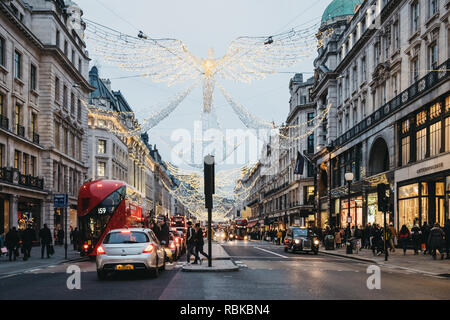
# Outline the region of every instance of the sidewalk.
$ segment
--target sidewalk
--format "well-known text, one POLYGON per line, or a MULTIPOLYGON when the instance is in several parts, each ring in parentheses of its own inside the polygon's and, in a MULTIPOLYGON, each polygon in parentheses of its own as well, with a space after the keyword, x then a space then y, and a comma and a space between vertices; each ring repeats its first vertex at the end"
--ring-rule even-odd
POLYGON ((432 256, 421 253, 415 256, 413 250, 407 250, 405 257, 403 254, 403 250, 400 248, 396 248, 395 252, 389 252, 388 261, 385 261, 384 253, 378 256, 374 256, 371 249, 363 249, 357 253, 350 254, 346 254, 346 249, 345 247, 333 250, 326 250, 321 246, 319 253, 349 258, 364 261, 381 265, 394 267, 413 271, 435 275, 439 275, 450 274, 450 260, 440 260, 440 256, 437 257, 437 260, 433 260, 432 256))
MULTIPOLYGON (((192 265, 187 265, 187 264, 182 267, 182 271, 189 272, 218 272, 239 271, 239 267, 232 261, 230 257, 219 243, 212 241, 212 266, 208 268, 208 260, 200 254, 200 256, 202 259, 202 264, 192 265)), ((208 254, 208 243, 204 247, 204 252, 208 254)), ((191 257, 191 262, 193 262, 193 257, 191 257)))
POLYGON ((48 267, 46 266, 59 264, 65 262, 83 259, 80 255, 78 251, 74 251, 72 246, 68 246, 67 255, 67 261, 65 258, 65 253, 64 246, 54 245, 55 254, 48 259, 47 258, 41 259, 41 247, 33 247, 31 251, 31 257, 26 261, 23 260, 23 253, 20 254, 16 261, 9 261, 9 257, 4 255, 0 257, 0 275, 6 275, 20 273, 30 269, 48 267))

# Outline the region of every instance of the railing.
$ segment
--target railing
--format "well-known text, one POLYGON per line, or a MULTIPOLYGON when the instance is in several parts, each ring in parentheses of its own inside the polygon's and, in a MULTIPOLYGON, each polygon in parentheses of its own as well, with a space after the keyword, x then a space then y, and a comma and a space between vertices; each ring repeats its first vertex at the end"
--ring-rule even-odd
POLYGON ((16 133, 18 136, 25 137, 25 127, 20 125, 16 125, 16 133))
POLYGON ((32 139, 33 143, 39 144, 40 138, 39 134, 38 134, 34 132, 33 133, 33 137, 32 139))
POLYGON ((9 119, 6 117, 2 115, 0 115, 0 128, 4 129, 5 130, 9 130, 9 119))
POLYGON ((4 181, 12 184, 16 184, 27 187, 30 187, 42 190, 44 189, 44 178, 35 177, 30 175, 24 175, 17 171, 17 176, 15 173, 17 170, 13 168, 4 167, 0 169, 0 181, 4 181))
POLYGON ((4 167, 0 168, 0 180, 6 181, 12 183, 13 183, 14 172, 12 168, 11 168, 4 167))
POLYGON ((418 96, 448 77, 450 65, 450 59, 438 67, 437 71, 432 71, 422 78, 377 110, 332 142, 332 147, 334 148, 342 145, 351 139, 377 124, 410 102, 418 96))

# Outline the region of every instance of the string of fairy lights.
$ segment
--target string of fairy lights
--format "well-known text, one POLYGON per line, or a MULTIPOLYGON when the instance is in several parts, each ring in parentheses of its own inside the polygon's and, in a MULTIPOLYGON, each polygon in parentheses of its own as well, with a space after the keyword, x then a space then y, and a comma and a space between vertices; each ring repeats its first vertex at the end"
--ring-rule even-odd
MULTIPOLYGON (((264 79, 269 75, 291 66, 306 58, 310 58, 323 44, 326 38, 331 37, 335 30, 330 29, 317 33, 310 31, 319 29, 319 24, 300 29, 295 29, 268 37, 240 37, 231 42, 225 54, 219 58, 214 58, 214 51, 210 49, 206 58, 196 57, 181 40, 167 38, 155 39, 141 33, 137 37, 128 35, 86 19, 86 39, 95 54, 107 63, 126 71, 138 72, 141 77, 170 85, 192 82, 189 86, 167 102, 164 106, 146 109, 156 111, 138 122, 133 112, 123 112, 93 105, 82 101, 94 123, 90 125, 106 129, 119 136, 125 137, 141 135, 153 128, 169 116, 201 82, 203 97, 202 118, 206 124, 202 130, 208 130, 212 118, 215 126, 220 127, 215 111, 213 100, 215 88, 219 89, 227 102, 243 124, 250 129, 268 129, 290 145, 314 132, 327 117, 330 107, 328 107, 313 119, 293 125, 285 126, 266 121, 253 114, 246 108, 236 101, 217 79, 246 83, 264 79), (306 131, 297 135, 285 134, 286 130, 301 132, 301 127, 307 127, 306 131)), ((257 179, 249 185, 244 185, 241 180, 251 171, 251 165, 240 168, 220 171, 216 174, 216 193, 213 198, 214 202, 214 219, 225 219, 233 208, 233 203, 247 198, 257 179)), ((202 219, 207 215, 204 205, 203 183, 202 172, 197 170, 184 170, 166 162, 167 171, 179 182, 175 187, 164 185, 191 213, 202 219)))

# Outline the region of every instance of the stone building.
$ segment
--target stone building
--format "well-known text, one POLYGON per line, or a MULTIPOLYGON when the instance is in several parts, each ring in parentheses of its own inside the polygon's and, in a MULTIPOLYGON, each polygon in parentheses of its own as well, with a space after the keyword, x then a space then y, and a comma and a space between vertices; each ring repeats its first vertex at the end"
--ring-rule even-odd
POLYGON ((85 179, 87 172, 86 162, 87 158, 86 144, 87 120, 87 112, 81 107, 81 101, 86 100, 91 89, 87 77, 89 59, 83 39, 84 26, 81 19, 71 19, 71 12, 78 12, 77 18, 81 18, 83 12, 73 3, 67 4, 60 0, 47 1, 41 0, 19 0, 7 1, 1 0, 0 5, 0 96, 1 125, 0 134, 1 183, 2 187, 0 200, 1 222, 1 233, 12 226, 24 227, 28 223, 32 222, 36 230, 46 223, 52 228, 62 223, 61 210, 53 208, 53 193, 69 193, 68 223, 73 226, 76 224, 76 208, 78 188, 85 179))
POLYGON ((410 1, 402 0, 356 1, 334 0, 330 6, 340 6, 348 9, 343 16, 327 9, 323 16, 321 29, 333 27, 335 32, 319 51, 319 57, 315 60, 316 80, 313 96, 317 103, 317 112, 330 103, 332 107, 327 120, 319 130, 315 159, 317 166, 319 225, 365 225, 369 223, 384 223, 383 214, 378 211, 376 187, 379 183, 389 184, 392 210, 387 220, 398 228, 405 224, 410 228, 414 223, 439 222, 442 226, 444 219, 449 218, 450 160, 450 103, 448 74, 450 38, 449 25, 449 2, 436 0, 410 1), (347 172, 354 173, 350 189, 350 201, 348 201, 348 185, 344 177, 347 172))

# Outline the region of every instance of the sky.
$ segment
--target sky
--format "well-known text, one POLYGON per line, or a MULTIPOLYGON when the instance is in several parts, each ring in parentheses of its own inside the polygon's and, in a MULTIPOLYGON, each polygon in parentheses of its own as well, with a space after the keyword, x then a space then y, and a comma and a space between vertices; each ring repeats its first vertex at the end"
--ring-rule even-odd
MULTIPOLYGON (((148 0, 76 0, 84 13, 83 17, 127 34, 136 36, 140 30, 152 38, 174 38, 183 41, 192 53, 201 57, 206 57, 209 48, 213 48, 217 58, 224 55, 230 42, 240 36, 268 36, 294 29, 301 29, 302 25, 311 25, 315 22, 319 23, 323 12, 331 0, 221 0, 166 0, 162 1, 148 0)), ((289 80, 297 73, 303 73, 304 81, 313 75, 313 56, 277 74, 270 75, 265 79, 246 84, 223 81, 221 83, 237 102, 262 119, 280 124, 284 123, 289 111, 289 80)), ((107 64, 91 54, 91 68, 94 64, 99 68, 100 78, 110 78, 113 91, 120 90, 140 120, 143 119, 171 100, 178 93, 188 87, 189 83, 176 85, 169 87, 163 83, 154 83, 150 78, 130 77, 137 73, 124 71, 107 64)), ((183 128, 192 131, 195 121, 200 120, 202 107, 202 93, 200 85, 185 99, 171 115, 148 132, 151 144, 156 144, 164 160, 172 160, 171 150, 174 145, 171 136, 175 129, 183 128)), ((214 97, 214 104, 222 128, 245 128, 222 96, 217 88, 214 97)))

